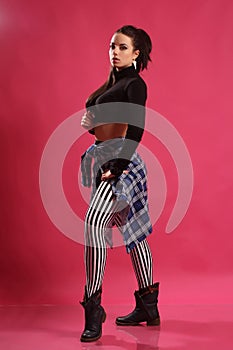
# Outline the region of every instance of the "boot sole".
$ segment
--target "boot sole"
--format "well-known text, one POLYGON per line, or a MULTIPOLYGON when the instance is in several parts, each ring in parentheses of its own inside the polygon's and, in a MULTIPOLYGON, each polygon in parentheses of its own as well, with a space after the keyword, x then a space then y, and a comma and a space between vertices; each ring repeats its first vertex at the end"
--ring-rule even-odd
POLYGON ((102 331, 99 336, 94 338, 82 338, 81 336, 80 341, 83 342, 92 342, 97 341, 102 335, 102 331))
POLYGON ((116 320, 115 322, 117 325, 124 326, 137 326, 141 324, 143 322, 147 322, 147 326, 159 326, 160 324, 160 318, 155 318, 157 319, 150 321, 148 321, 144 320, 146 321, 127 323, 121 322, 116 320))
MULTIPOLYGON (((99 335, 96 337, 90 338, 86 338, 81 336, 80 341, 83 342, 93 342, 98 340, 102 335, 102 330, 99 335)), ((106 313, 104 312, 102 320, 102 323, 104 323, 106 319, 106 313)))

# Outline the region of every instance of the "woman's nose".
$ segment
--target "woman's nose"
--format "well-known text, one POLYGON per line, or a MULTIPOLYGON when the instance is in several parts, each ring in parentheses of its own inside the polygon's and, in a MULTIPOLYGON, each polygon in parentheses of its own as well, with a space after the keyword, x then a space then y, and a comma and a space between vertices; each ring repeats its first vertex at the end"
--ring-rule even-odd
POLYGON ((113 50, 113 54, 115 55, 118 54, 119 51, 117 47, 116 46, 113 50))

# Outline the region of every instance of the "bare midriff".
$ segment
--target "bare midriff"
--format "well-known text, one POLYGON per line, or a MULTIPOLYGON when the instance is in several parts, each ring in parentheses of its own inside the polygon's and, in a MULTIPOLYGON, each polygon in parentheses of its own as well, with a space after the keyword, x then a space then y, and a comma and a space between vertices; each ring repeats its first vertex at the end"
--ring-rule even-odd
POLYGON ((129 124, 113 123, 111 124, 103 124, 95 127, 95 136, 96 140, 104 141, 115 138, 120 137, 125 137, 127 131, 128 125, 129 124))

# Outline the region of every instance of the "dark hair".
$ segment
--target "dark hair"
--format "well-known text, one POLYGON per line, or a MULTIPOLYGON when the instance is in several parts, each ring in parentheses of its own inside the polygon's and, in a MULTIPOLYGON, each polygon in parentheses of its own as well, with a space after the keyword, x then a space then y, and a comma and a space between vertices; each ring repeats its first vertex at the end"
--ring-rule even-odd
MULTIPOLYGON (((118 29, 115 33, 121 33, 131 38, 134 50, 139 50, 139 54, 136 60, 136 71, 138 72, 142 71, 146 68, 147 70, 148 63, 151 59, 150 55, 152 48, 152 43, 150 38, 148 34, 144 30, 131 25, 125 25, 118 29)), ((90 103, 93 99, 104 92, 110 87, 114 84, 114 76, 113 72, 114 68, 111 67, 107 81, 89 96, 86 102, 86 104, 90 103)))
POLYGON ((138 50, 140 51, 139 55, 136 60, 137 64, 137 68, 136 69, 138 73, 146 68, 147 70, 148 61, 151 61, 150 55, 152 48, 152 43, 150 38, 148 34, 142 29, 137 28, 131 25, 126 25, 117 30, 116 33, 121 33, 131 38, 133 43, 134 49, 134 50, 138 50))

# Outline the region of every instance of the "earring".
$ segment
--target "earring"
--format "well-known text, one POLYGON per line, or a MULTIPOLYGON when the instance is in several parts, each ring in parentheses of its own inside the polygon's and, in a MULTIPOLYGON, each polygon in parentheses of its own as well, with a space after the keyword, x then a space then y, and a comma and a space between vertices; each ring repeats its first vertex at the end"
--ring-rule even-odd
POLYGON ((133 60, 133 64, 136 71, 137 65, 137 64, 136 60, 133 60))

